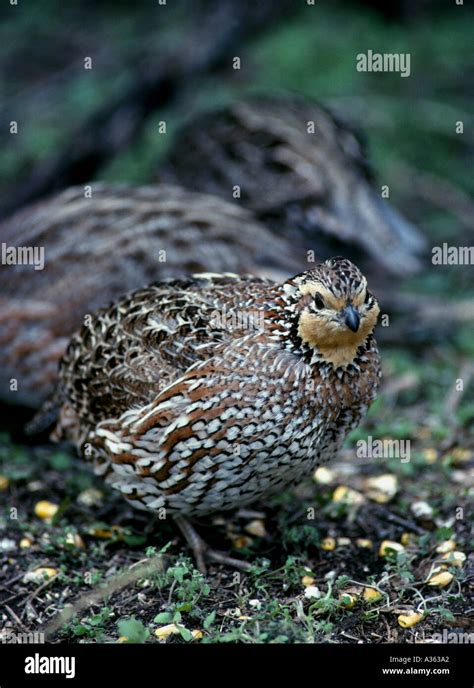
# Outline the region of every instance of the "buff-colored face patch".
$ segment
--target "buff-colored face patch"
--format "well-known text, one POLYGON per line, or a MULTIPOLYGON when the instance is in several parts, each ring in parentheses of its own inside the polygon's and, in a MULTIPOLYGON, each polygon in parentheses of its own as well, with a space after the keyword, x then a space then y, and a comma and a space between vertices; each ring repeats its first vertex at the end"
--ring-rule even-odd
POLYGON ((365 280, 358 287, 357 291, 349 296, 336 296, 322 284, 316 281, 307 282, 299 286, 304 306, 299 321, 298 333, 302 340, 320 351, 324 358, 337 367, 347 365, 354 360, 357 350, 374 328, 376 324, 379 311, 378 304, 373 301, 366 304, 366 285, 365 280), (355 308, 360 318, 360 323, 356 332, 352 331, 344 321, 343 312, 350 304, 355 308))

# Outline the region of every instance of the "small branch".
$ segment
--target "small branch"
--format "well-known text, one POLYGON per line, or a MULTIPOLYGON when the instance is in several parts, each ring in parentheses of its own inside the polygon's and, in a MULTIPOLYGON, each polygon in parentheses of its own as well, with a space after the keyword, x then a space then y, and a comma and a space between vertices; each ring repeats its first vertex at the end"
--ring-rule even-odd
POLYGON ((137 564, 126 573, 114 577, 105 584, 80 597, 71 605, 67 607, 61 612, 48 624, 43 629, 46 639, 60 628, 71 620, 75 615, 91 606, 100 602, 105 598, 110 596, 116 592, 136 582, 139 579, 163 571, 163 556, 159 554, 152 559, 146 560, 140 565, 137 564))
POLYGON ((463 389, 458 391, 456 381, 453 385, 446 399, 444 406, 444 412, 443 414, 451 424, 454 423, 455 417, 455 413, 463 396, 469 385, 474 375, 474 365, 470 362, 464 362, 459 371, 456 379, 462 380, 463 384, 463 389))

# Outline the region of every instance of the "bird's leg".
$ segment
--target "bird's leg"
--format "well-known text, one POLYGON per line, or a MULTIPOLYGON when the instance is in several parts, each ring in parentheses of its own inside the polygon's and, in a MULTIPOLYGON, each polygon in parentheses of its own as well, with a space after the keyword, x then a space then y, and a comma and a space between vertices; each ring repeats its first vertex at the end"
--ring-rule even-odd
POLYGON ((204 554, 207 548, 207 545, 188 520, 181 516, 175 516, 174 519, 180 529, 188 544, 192 550, 199 570, 203 575, 207 575, 207 571, 204 560, 204 554))
POLYGON ((245 571, 251 569, 251 564, 247 562, 227 556, 226 554, 212 549, 206 543, 197 532, 189 521, 182 516, 175 516, 174 519, 192 550, 199 570, 203 575, 207 574, 205 559, 233 567, 245 571))

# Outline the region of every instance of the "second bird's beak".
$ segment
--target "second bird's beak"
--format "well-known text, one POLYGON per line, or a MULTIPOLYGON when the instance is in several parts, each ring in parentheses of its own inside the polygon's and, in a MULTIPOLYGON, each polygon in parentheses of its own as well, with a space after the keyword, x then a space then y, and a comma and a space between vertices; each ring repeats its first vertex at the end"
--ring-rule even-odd
POLYGON ((345 324, 354 332, 358 332, 360 321, 360 316, 358 310, 350 303, 342 312, 344 319, 345 324))

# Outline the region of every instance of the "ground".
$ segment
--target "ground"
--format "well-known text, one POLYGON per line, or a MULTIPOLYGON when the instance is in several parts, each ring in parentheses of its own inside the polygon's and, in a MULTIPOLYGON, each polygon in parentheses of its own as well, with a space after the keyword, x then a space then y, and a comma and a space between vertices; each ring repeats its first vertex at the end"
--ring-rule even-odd
POLYGON ((195 569, 193 559, 172 523, 132 510, 123 499, 109 490, 65 446, 20 447, 3 435, 0 452, 5 462, 0 482, 10 507, 19 509, 3 518, 0 545, 2 550, 1 581, 2 622, 14 632, 48 630, 50 641, 113 642, 339 642, 437 642, 443 633, 469 634, 470 588, 472 582, 469 499, 474 487, 474 460, 467 426, 472 419, 472 403, 461 393, 450 426, 446 410, 419 400, 419 391, 439 393, 447 381, 434 373, 432 364, 419 365, 404 358, 404 371, 388 353, 385 384, 380 397, 361 428, 351 435, 337 460, 277 500, 237 514, 222 514, 195 524, 208 543, 254 563, 251 572, 243 574, 219 565, 211 565, 206 579, 195 569), (362 457, 360 446, 369 438, 399 440, 398 458, 362 457))

